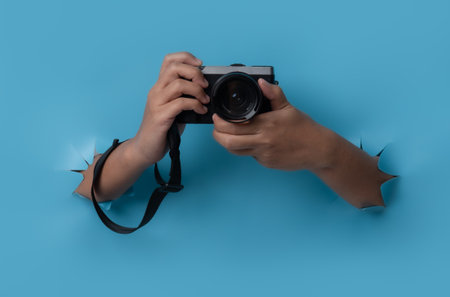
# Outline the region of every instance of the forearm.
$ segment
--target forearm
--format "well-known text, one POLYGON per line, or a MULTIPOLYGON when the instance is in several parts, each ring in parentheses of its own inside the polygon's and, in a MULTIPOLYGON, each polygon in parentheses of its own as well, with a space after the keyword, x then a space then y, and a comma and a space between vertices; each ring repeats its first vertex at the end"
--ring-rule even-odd
POLYGON ((378 169, 378 157, 372 157, 365 152, 332 131, 329 137, 329 145, 334 148, 330 152, 331 154, 329 166, 312 171, 341 197, 357 208, 362 208, 372 206, 384 206, 384 203, 381 192, 381 184, 394 177, 378 169))
MULTIPOLYGON (((136 181, 147 168, 163 158, 167 151, 167 133, 177 115, 184 110, 192 110, 199 114, 204 114, 208 111, 204 105, 210 102, 204 91, 208 83, 199 67, 203 62, 187 52, 167 54, 163 62, 158 80, 148 94, 142 121, 136 136, 121 144, 113 151, 105 162, 95 194, 98 201, 105 201, 118 198, 136 181), (185 95, 191 98, 182 97, 185 95)), ((89 165, 88 169, 82 172, 84 179, 75 191, 84 196, 91 199, 91 190, 94 166, 101 155, 94 157, 93 163, 89 165)), ((180 130, 184 128, 180 125, 180 130)))
MULTIPOLYGON (((101 174, 98 187, 96 188, 95 193, 97 201, 100 202, 116 199, 122 195, 129 187, 133 185, 143 172, 147 168, 151 165, 138 158, 138 154, 135 153, 134 138, 131 138, 121 144, 111 153, 106 161, 101 174)), ((88 169, 82 172, 84 177, 83 181, 80 184, 75 191, 76 192, 92 200, 91 193, 91 188, 93 176, 93 171, 96 163, 101 156, 100 154, 94 157, 93 163, 89 165, 88 169)))

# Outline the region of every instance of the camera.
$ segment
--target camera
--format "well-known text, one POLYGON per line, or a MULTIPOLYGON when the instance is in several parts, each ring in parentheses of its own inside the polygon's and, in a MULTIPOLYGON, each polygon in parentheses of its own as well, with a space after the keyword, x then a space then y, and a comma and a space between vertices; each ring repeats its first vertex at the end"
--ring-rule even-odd
POLYGON ((244 122, 261 113, 271 111, 269 99, 265 98, 257 82, 260 77, 271 83, 277 83, 274 79, 273 66, 246 66, 242 64, 233 64, 229 66, 199 66, 209 84, 205 91, 211 99, 209 103, 205 105, 209 111, 205 114, 198 114, 193 111, 182 111, 176 118, 177 123, 213 123, 212 116, 215 112, 222 118, 231 122, 244 122))

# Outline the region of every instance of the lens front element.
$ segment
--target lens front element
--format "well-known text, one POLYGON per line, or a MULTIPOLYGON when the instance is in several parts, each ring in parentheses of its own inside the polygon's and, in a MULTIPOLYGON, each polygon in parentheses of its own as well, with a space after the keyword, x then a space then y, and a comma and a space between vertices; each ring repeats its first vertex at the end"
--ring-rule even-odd
POLYGON ((212 94, 213 96, 212 101, 215 107, 216 112, 223 118, 230 121, 237 122, 249 120, 252 117, 258 112, 261 102, 262 97, 260 88, 254 79, 244 73, 235 72, 224 75, 220 78, 213 87, 212 94))

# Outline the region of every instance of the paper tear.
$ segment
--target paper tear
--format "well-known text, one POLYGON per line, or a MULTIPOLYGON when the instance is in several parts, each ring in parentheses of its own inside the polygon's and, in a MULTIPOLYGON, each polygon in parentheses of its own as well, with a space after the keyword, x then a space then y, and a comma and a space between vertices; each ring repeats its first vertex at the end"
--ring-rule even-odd
MULTIPOLYGON (((110 210, 112 205, 112 201, 106 201, 104 202, 100 202, 98 203, 103 210, 106 211, 110 210)), ((74 190, 72 193, 73 196, 84 199, 88 199, 74 190)))
MULTIPOLYGON (((380 206, 376 205, 372 206, 371 205, 358 208, 362 211, 369 213, 379 213, 384 210, 387 203, 386 202, 391 200, 392 192, 392 185, 399 176, 395 174, 389 173, 393 171, 384 170, 380 165, 383 154, 388 146, 389 144, 381 149, 375 156, 378 158, 377 163, 377 167, 379 171, 386 175, 387 175, 386 180, 381 183, 380 187, 381 197, 384 203, 384 206, 380 206), (391 191, 386 190, 390 189, 391 191)), ((360 140, 360 149, 364 151, 362 137, 360 140)))
POLYGON ((366 207, 363 207, 359 209, 362 211, 368 213, 379 213, 383 211, 384 211, 385 207, 383 206, 370 206, 366 207))
MULTIPOLYGON (((88 152, 86 148, 83 154, 72 145, 72 155, 76 155, 79 157, 77 162, 73 162, 73 164, 80 164, 80 161, 84 161, 84 163, 88 168, 76 169, 66 169, 66 171, 82 174, 83 179, 80 183, 84 181, 85 173, 93 163, 96 156, 100 154, 98 151, 98 144, 106 151, 107 147, 106 142, 102 144, 102 143, 94 140, 94 141, 90 143, 94 146, 88 146, 89 150, 88 152), (92 161, 89 164, 88 160, 92 161)), ((99 202, 99 204, 103 210, 110 210, 113 205, 113 202, 119 199, 124 196, 134 196, 135 194, 134 187, 132 186, 127 189, 123 195, 113 201, 109 201, 99 202)), ((71 193, 75 196, 85 199, 89 199, 90 198, 81 194, 76 191, 78 187, 71 193)), ((73 167, 85 167, 83 166, 77 165, 73 167)))
POLYGON ((398 147, 393 145, 394 144, 387 144, 383 150, 383 154, 380 154, 379 163, 379 169, 383 171, 383 172, 387 172, 393 174, 390 172, 401 172, 396 156, 402 155, 401 154, 398 147))

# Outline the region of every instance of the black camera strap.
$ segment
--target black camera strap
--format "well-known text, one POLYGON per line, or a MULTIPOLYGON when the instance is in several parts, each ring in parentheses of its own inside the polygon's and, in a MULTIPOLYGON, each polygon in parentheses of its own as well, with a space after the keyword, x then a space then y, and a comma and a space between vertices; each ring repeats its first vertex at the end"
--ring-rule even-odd
POLYGON ((165 182, 160 173, 157 165, 155 162, 154 169, 155 179, 160 186, 154 190, 148 202, 145 212, 141 221, 137 227, 128 227, 120 225, 114 222, 103 212, 96 199, 94 192, 94 188, 98 186, 100 175, 106 160, 111 153, 122 143, 118 139, 114 139, 112 146, 103 154, 97 162, 94 168, 93 179, 91 190, 92 201, 95 209, 102 222, 110 229, 115 232, 123 234, 128 234, 133 232, 147 224, 152 219, 161 203, 165 197, 169 192, 179 192, 183 187, 181 184, 181 171, 180 154, 179 147, 181 141, 176 121, 171 126, 167 134, 167 138, 169 149, 169 154, 171 159, 170 178, 168 182, 165 182))

